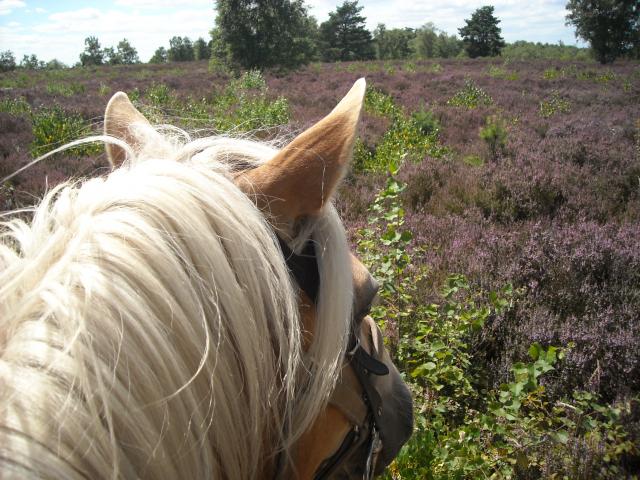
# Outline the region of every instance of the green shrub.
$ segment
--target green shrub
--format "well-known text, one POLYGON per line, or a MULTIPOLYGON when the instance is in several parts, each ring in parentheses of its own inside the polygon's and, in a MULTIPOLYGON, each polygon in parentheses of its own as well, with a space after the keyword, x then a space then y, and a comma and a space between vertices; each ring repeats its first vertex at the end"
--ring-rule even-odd
POLYGON ((492 115, 487 117, 485 126, 480 131, 479 136, 487 145, 489 149, 491 159, 496 161, 499 155, 503 152, 506 145, 507 133, 506 123, 499 116, 492 115))
POLYGON ((259 130, 266 130, 286 124, 290 119, 290 110, 288 100, 282 96, 272 100, 268 96, 268 89, 263 76, 259 71, 250 71, 245 73, 239 78, 231 81, 225 90, 213 100, 214 115, 212 121, 218 131, 253 131, 257 134, 259 130))
POLYGON ((31 108, 27 101, 22 96, 17 98, 12 98, 4 99, 0 100, 0 112, 5 112, 17 116, 31 113, 31 108))
POLYGON ((566 76, 566 72, 564 69, 550 68, 549 68, 544 70, 543 74, 543 78, 546 80, 554 80, 558 78, 565 78, 566 76))
POLYGON ((101 82, 98 90, 98 94, 102 96, 106 96, 110 94, 111 92, 111 88, 103 82, 101 82))
POLYGON ((440 130, 440 124, 438 120, 435 116, 432 111, 422 109, 415 112, 411 114, 411 120, 417 129, 421 134, 426 136, 433 135, 437 135, 440 130))
POLYGON ((499 66, 494 65, 490 65, 487 70, 487 72, 490 76, 494 78, 498 78, 506 80, 514 81, 518 80, 519 76, 516 72, 509 72, 506 68, 499 66))
POLYGON ((385 133, 376 147, 375 153, 360 149, 357 153, 355 165, 356 170, 365 171, 383 171, 398 168, 405 159, 420 161, 427 155, 434 157, 443 157, 449 150, 438 143, 439 123, 432 112, 423 110, 415 111, 411 116, 407 116, 401 108, 397 106, 391 97, 374 88, 369 88, 365 96, 365 110, 369 113, 387 118, 391 123, 389 130, 385 133))
POLYGON ((72 96, 76 94, 81 94, 85 92, 85 85, 71 82, 51 82, 47 84, 46 90, 49 94, 54 95, 61 95, 67 97, 72 96))
POLYGON ((155 106, 164 106, 168 104, 170 99, 169 88, 168 86, 162 83, 154 83, 146 90, 145 94, 146 98, 155 106))
POLYGON ((473 155, 468 155, 463 158, 463 162, 468 165, 472 166, 479 167, 484 165, 484 160, 479 155, 471 154, 473 155))
POLYGON ((569 113, 571 110, 571 104, 568 100, 561 97, 557 91, 554 91, 549 98, 545 99, 540 102, 540 115, 544 118, 548 118, 555 115, 559 113, 569 113))
MULTIPOLYGON (((31 154, 36 157, 72 141, 92 134, 91 127, 80 115, 72 113, 68 113, 58 106, 52 108, 40 110, 32 115, 32 126, 34 139, 31 148, 31 154)), ((104 148, 103 144, 94 143, 77 146, 66 152, 67 155, 89 156, 103 152, 104 148)))
POLYGON ((481 105, 491 105, 493 102, 492 98, 472 81, 468 78, 465 82, 464 88, 455 94, 451 99, 447 101, 447 105, 461 107, 465 107, 469 109, 473 109, 481 105))

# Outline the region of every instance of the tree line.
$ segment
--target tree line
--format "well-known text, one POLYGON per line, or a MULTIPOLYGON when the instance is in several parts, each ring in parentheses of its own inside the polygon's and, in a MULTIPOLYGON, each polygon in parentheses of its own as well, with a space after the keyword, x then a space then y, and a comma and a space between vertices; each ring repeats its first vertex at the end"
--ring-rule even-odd
MULTIPOLYGON (((316 19, 309 15, 304 0, 217 0, 217 14, 210 40, 199 38, 193 42, 187 37, 174 36, 169 42, 169 48, 159 47, 148 62, 155 63, 209 59, 231 67, 263 69, 267 68, 290 69, 315 61, 333 62, 337 61, 406 59, 498 56, 506 46, 492 5, 478 8, 458 31, 460 38, 438 30, 432 22, 420 28, 388 28, 381 23, 371 33, 365 26, 366 19, 357 0, 347 0, 330 13, 328 20, 318 25, 316 19)), ((576 36, 588 42, 594 57, 602 63, 609 63, 621 56, 640 59, 640 3, 636 0, 568 0, 566 24, 576 27, 576 36)), ((136 49, 125 38, 114 47, 102 48, 97 38, 92 36, 85 39, 85 49, 80 55, 79 66, 140 63, 136 49)), ((34 55, 25 55, 18 66, 12 51, 0 52, 0 72, 20 67, 29 69, 65 67, 60 61, 42 62, 34 55)), ((553 50, 560 58, 568 52, 538 46, 529 42, 516 42, 517 48, 509 49, 534 59, 540 52, 553 50)), ((572 49, 559 44, 560 50, 572 49)))

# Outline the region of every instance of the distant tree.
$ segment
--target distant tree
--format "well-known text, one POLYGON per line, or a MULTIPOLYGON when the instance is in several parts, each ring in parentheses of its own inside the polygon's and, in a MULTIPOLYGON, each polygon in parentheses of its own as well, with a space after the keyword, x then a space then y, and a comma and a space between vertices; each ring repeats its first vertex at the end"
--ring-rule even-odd
POLYGON ((118 65, 122 63, 121 59, 113 47, 106 47, 102 50, 103 56, 103 63, 111 65, 118 65))
POLYGON ((494 10, 494 6, 485 6, 476 10, 472 15, 471 19, 465 20, 466 26, 459 29, 465 49, 471 58, 500 55, 502 48, 506 45, 501 35, 501 30, 498 26, 499 21, 493 14, 494 10))
POLYGON ((372 36, 365 26, 365 18, 359 14, 364 7, 358 5, 358 0, 350 1, 346 0, 341 6, 337 7, 336 11, 329 13, 329 19, 321 24, 319 34, 320 52, 323 60, 330 61, 369 60, 375 58, 375 51, 372 36))
POLYGON ((102 49, 98 40, 95 36, 90 36, 85 39, 85 49, 80 55, 80 62, 82 66, 98 65, 102 65, 104 62, 104 52, 102 49))
POLYGON ((463 49, 463 43, 456 35, 449 35, 437 29, 433 23, 429 22, 417 30, 412 45, 416 58, 450 58, 458 56, 463 49))
POLYGON ((134 48, 126 38, 124 38, 118 43, 117 48, 117 54, 122 64, 133 64, 140 63, 140 61, 137 50, 134 48))
POLYGON ((154 54, 149 61, 149 63, 156 64, 167 63, 168 59, 168 55, 167 50, 163 47, 162 46, 157 48, 154 54))
POLYGON ((575 35, 589 42, 596 59, 603 64, 612 62, 621 55, 640 49, 640 3, 636 0, 569 0, 565 8, 571 12, 566 17, 566 24, 576 26, 575 35))
POLYGON ((16 68, 16 64, 15 57, 12 51, 8 50, 0 52, 0 72, 4 72, 13 70, 16 68))
POLYGON ((20 67, 23 68, 33 70, 37 69, 41 69, 45 67, 45 62, 39 60, 35 54, 27 55, 25 54, 21 62, 20 63, 20 67))
POLYGON ((416 35, 414 30, 410 28, 399 28, 387 30, 385 24, 379 24, 373 33, 373 37, 376 49, 376 55, 378 59, 405 59, 410 57, 413 53, 412 43, 416 35))
POLYGON ((520 40, 506 45, 502 51, 501 56, 508 59, 519 60, 545 59, 566 60, 588 60, 591 54, 589 48, 580 48, 575 46, 565 45, 560 41, 559 44, 535 43, 520 40))
POLYGON ((309 16, 303 0, 218 0, 216 4, 217 8, 216 27, 212 34, 212 56, 231 64, 247 68, 294 68, 307 63, 314 57, 316 51, 315 34, 317 27, 316 20, 309 16))
POLYGON ((195 41, 193 45, 194 53, 195 60, 202 60, 209 59, 211 55, 210 47, 206 41, 201 37, 195 41))
POLYGON ((195 59, 194 49, 191 40, 187 37, 173 36, 169 42, 169 49, 167 53, 168 61, 172 62, 191 61, 195 59))
POLYGON ((58 70, 68 68, 67 65, 60 61, 56 59, 52 59, 46 63, 44 68, 48 70, 58 70))

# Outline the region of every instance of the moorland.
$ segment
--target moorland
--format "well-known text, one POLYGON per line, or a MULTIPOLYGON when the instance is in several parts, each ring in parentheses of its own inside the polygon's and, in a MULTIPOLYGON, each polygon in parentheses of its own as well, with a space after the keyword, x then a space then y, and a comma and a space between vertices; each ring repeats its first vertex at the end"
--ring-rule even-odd
MULTIPOLYGON (((71 140, 101 131, 104 108, 111 94, 123 90, 154 123, 178 125, 196 136, 225 133, 280 143, 328 113, 357 77, 367 77, 366 107, 350 173, 336 200, 355 247, 383 283, 381 302, 372 312, 387 331, 396 360, 412 385, 416 403, 416 435, 390 470, 391 478, 636 478, 640 467, 640 205, 640 64, 627 61, 604 67, 590 62, 548 61, 504 61, 493 59, 312 64, 296 72, 234 75, 199 61, 178 64, 89 67, 50 71, 17 71, 0 74, 0 180, 37 157, 71 140)), ((89 144, 49 157, 0 185, 0 212, 31 206, 48 189, 66 179, 107 173, 109 168, 101 145, 89 144)))

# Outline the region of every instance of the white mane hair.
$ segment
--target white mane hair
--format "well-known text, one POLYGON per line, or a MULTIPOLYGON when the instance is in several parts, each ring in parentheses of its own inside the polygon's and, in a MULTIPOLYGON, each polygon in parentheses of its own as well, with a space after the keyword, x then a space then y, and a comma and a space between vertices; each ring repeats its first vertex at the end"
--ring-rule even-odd
POLYGON ((63 184, 50 191, 34 209, 31 221, 13 218, 2 224, 0 247, 0 470, 10 478, 254 478, 281 453, 290 458, 293 444, 323 409, 339 375, 351 317, 352 285, 346 236, 334 208, 329 204, 315 221, 306 224, 289 244, 298 250, 311 234, 316 244, 321 280, 314 343, 303 353, 295 283, 291 279, 271 226, 255 205, 232 181, 233 172, 268 161, 278 150, 265 144, 222 137, 191 140, 181 134, 135 150, 120 140, 101 136, 101 140, 120 146, 129 154, 124 164, 105 176, 63 184))

